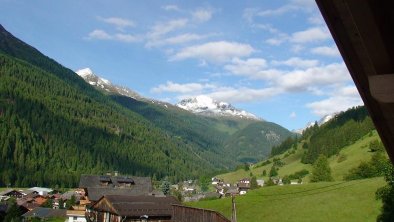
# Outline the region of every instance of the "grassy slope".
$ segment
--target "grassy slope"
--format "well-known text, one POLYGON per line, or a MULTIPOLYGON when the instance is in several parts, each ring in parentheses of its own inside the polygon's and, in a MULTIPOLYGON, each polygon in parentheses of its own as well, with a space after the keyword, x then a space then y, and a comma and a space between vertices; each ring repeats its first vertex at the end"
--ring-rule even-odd
MULTIPOLYGON (((375 221, 381 205, 379 201, 375 200, 374 194, 377 189, 385 184, 383 178, 373 178, 371 179, 360 180, 345 182, 342 181, 336 182, 315 183, 299 185, 292 185, 265 187, 251 192, 244 196, 240 196, 236 198, 237 210, 237 218, 239 222, 260 221, 268 221, 272 222, 279 221, 337 221, 375 221)), ((216 210, 224 214, 226 217, 231 218, 231 198, 217 200, 188 203, 194 207, 197 207, 216 210)))
MULTIPOLYGON (((330 157, 329 160, 330 166, 332 170, 332 174, 335 180, 342 180, 344 175, 352 168, 357 166, 362 161, 367 161, 371 158, 371 154, 368 150, 368 145, 371 141, 379 138, 375 130, 372 136, 367 135, 355 143, 342 149, 339 155, 330 157), (345 160, 339 163, 338 164, 338 159, 341 154, 346 156, 345 160)), ((301 170, 306 169, 312 172, 312 166, 309 164, 304 164, 300 161, 303 153, 303 149, 299 146, 294 154, 289 155, 288 157, 284 158, 285 154, 278 155, 271 158, 270 157, 271 163, 273 158, 279 158, 287 164, 279 169, 279 176, 283 177, 284 175, 288 175, 301 170)), ((268 177, 261 177, 263 170, 266 170, 267 174, 269 173, 272 163, 265 166, 255 167, 252 167, 251 171, 245 171, 242 169, 224 174, 217 175, 218 178, 222 178, 225 182, 233 183, 240 179, 247 177, 250 177, 250 172, 257 176, 258 179, 261 178, 267 181, 268 177)), ((307 182, 309 181, 309 175, 303 180, 307 182)), ((255 165, 258 166, 260 163, 255 165)))

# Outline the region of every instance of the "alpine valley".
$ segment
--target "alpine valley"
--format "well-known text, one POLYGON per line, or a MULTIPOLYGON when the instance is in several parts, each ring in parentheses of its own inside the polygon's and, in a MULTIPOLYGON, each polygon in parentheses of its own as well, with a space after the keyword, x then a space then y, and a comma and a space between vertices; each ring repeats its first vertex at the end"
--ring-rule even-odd
POLYGON ((207 97, 190 98, 175 105, 142 97, 132 90, 112 84, 96 75, 89 69, 78 70, 77 74, 18 39, 8 32, 0 25, 0 168, 0 186, 11 185, 17 187, 37 186, 70 187, 75 186, 81 174, 101 174, 111 171, 118 171, 123 174, 142 176, 150 176, 157 179, 167 177, 173 182, 231 169, 244 162, 255 162, 268 158, 272 148, 294 134, 279 125, 258 118, 252 114, 238 109, 227 103, 215 101, 207 97))

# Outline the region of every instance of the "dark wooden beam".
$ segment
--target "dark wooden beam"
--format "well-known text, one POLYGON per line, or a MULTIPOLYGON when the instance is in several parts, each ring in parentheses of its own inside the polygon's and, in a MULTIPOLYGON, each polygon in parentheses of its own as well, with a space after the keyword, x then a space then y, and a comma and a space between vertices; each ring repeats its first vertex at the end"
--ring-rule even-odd
MULTIPOLYGON (((363 101, 367 108, 378 132, 384 144, 392 162, 394 163, 394 104, 389 102, 384 102, 376 100, 371 94, 369 82, 370 76, 382 75, 387 74, 394 73, 394 58, 393 33, 394 9, 386 7, 392 7, 394 3, 387 3, 391 1, 362 0, 316 0, 318 6, 337 45, 346 65, 363 101)), ((375 84, 375 88, 380 86, 375 84)))

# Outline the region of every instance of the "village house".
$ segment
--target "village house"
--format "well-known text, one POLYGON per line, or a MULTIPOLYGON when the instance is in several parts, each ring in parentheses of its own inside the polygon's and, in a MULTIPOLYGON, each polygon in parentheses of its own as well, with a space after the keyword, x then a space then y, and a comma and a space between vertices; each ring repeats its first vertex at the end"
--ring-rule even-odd
POLYGON ((57 217, 64 218, 66 217, 66 210, 64 209, 55 209, 38 207, 22 215, 23 221, 25 222, 32 221, 34 217, 35 218, 41 219, 43 221, 48 219, 57 217))
POLYGON ((143 219, 146 221, 172 221, 173 214, 172 205, 175 204, 180 204, 178 200, 171 196, 164 197, 148 196, 132 196, 110 195, 106 195, 98 200, 88 211, 87 216, 88 221, 98 221, 117 222, 140 221, 143 219))
POLYGON ((68 221, 66 222, 86 222, 86 215, 85 217, 86 206, 72 206, 71 208, 66 211, 66 215, 68 219, 68 221))
POLYGON ((20 198, 21 198, 25 195, 22 192, 14 189, 10 189, 0 192, 0 197, 5 199, 5 197, 20 198))
POLYGON ((248 178, 243 178, 245 179, 241 179, 237 184, 237 187, 240 195, 243 195, 247 193, 250 189, 250 179, 248 178))
POLYGON ((106 195, 117 195, 130 196, 151 195, 153 190, 151 179, 150 177, 133 177, 113 176, 105 175, 107 176, 87 175, 81 175, 80 179, 79 188, 83 189, 89 201, 93 202, 97 201, 102 197, 106 195))
POLYGON ((263 179, 257 179, 256 181, 258 186, 263 187, 265 182, 263 179))
POLYGON ((229 197, 234 196, 239 194, 238 187, 234 187, 236 186, 232 187, 230 186, 226 192, 225 193, 225 197, 229 197))

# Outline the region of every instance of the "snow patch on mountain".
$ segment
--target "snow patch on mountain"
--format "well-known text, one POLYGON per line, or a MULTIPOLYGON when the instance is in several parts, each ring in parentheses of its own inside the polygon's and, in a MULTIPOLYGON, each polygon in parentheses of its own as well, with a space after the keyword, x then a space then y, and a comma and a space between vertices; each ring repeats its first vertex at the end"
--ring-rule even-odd
POLYGON ((102 78, 95 74, 93 72, 90 68, 86 68, 76 71, 76 73, 80 76, 88 83, 93 86, 99 87, 100 88, 108 92, 115 93, 126 96, 136 99, 141 98, 141 96, 135 92, 125 87, 112 84, 109 80, 102 78))
POLYGON ((320 126, 326 123, 336 116, 339 113, 335 113, 327 115, 326 115, 322 117, 319 121, 311 122, 307 123, 305 127, 300 129, 294 130, 292 131, 299 134, 302 134, 304 130, 315 125, 317 122, 318 126, 320 126))
POLYGON ((262 120, 251 113, 238 109, 234 107, 229 103, 216 101, 207 96, 201 95, 196 97, 183 100, 176 104, 176 106, 194 113, 203 115, 214 116, 222 116, 235 117, 249 119, 262 120))

